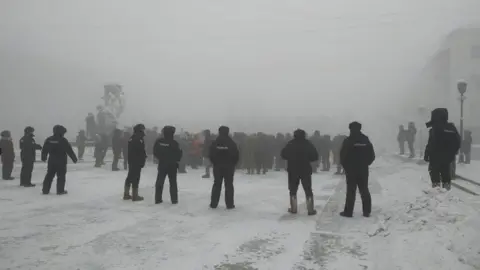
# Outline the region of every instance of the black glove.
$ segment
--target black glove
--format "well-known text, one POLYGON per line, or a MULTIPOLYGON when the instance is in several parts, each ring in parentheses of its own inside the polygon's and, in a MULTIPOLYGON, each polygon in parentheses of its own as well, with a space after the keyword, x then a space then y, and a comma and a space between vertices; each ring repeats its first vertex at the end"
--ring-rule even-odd
POLYGON ((429 162, 429 156, 428 155, 424 155, 424 160, 425 162, 429 162))

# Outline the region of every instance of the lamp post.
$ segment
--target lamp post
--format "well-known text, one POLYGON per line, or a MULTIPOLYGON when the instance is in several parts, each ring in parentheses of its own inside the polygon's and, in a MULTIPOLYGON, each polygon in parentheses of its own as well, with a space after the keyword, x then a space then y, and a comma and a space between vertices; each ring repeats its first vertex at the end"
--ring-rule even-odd
MULTIPOLYGON (((464 122, 464 102, 466 98, 464 94, 466 93, 467 87, 467 83, 463 81, 461 81, 457 83, 457 87, 458 91, 460 94, 460 134, 461 142, 463 142, 464 125, 463 120, 464 122)), ((463 163, 464 161, 464 159, 463 154, 460 154, 459 161, 459 163, 463 163)))

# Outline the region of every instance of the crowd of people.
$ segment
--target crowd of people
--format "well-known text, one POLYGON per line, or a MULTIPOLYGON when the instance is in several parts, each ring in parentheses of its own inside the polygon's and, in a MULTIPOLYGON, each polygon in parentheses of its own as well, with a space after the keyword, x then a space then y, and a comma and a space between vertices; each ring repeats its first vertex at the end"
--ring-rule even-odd
MULTIPOLYGON (((241 132, 234 132, 232 137, 242 154, 236 169, 243 169, 249 174, 265 174, 270 170, 280 171, 285 169, 285 163, 280 156, 280 152, 284 145, 293 138, 290 133, 285 134, 277 133, 276 136, 263 133, 248 134, 241 132)), ((175 135, 175 139, 179 142, 180 147, 184 154, 179 165, 179 173, 186 173, 186 168, 189 167, 196 169, 206 162, 208 163, 208 145, 218 136, 205 129, 202 133, 198 134, 185 133, 181 135, 175 135)), ((108 150, 111 146, 113 152, 114 160, 112 164, 112 170, 118 171, 118 161, 128 153, 128 141, 132 133, 132 129, 123 130, 115 129, 112 136, 105 134, 98 134, 95 141, 95 167, 101 167, 104 163, 104 159, 108 150)), ((330 171, 332 158, 337 170, 335 174, 342 174, 342 168, 339 161, 340 148, 346 135, 336 135, 332 141, 329 135, 321 136, 319 131, 315 131, 311 137, 309 138, 319 153, 319 161, 313 164, 313 171, 330 171)), ((158 128, 145 129, 145 140, 147 159, 157 164, 152 147, 159 136, 158 128)), ((77 137, 76 144, 78 148, 79 158, 82 161, 87 143, 86 131, 81 130, 77 137)), ((210 165, 205 163, 206 170, 203 178, 210 178, 210 165)), ((124 169, 127 170, 127 163, 124 163, 124 169)))
MULTIPOLYGON (((140 201, 144 199, 139 193, 138 189, 142 171, 149 159, 158 167, 155 196, 155 204, 163 204, 163 187, 167 176, 170 184, 170 199, 172 204, 178 204, 177 173, 186 173, 186 166, 196 168, 203 163, 205 167, 205 174, 202 178, 209 178, 213 172, 210 208, 217 208, 222 188, 225 184, 225 201, 227 209, 234 209, 234 177, 236 170, 244 170, 249 174, 265 174, 270 170, 287 170, 290 201, 289 213, 297 213, 297 191, 301 182, 306 196, 308 215, 316 215, 312 186, 312 174, 316 172, 321 165, 322 171, 330 171, 330 153, 337 167, 336 175, 346 173, 347 193, 344 211, 339 214, 345 217, 352 217, 357 187, 361 195, 363 207, 363 215, 369 218, 371 211, 371 197, 368 187, 369 167, 375 160, 374 148, 368 137, 361 132, 361 124, 353 121, 349 126, 350 136, 336 135, 332 141, 328 135, 321 136, 320 132, 316 130, 310 138, 305 131, 300 129, 294 131, 293 135, 279 133, 275 136, 262 133, 248 134, 236 131, 232 136, 228 127, 222 125, 218 130, 218 136, 207 130, 195 135, 186 133, 178 136, 174 126, 165 126, 159 134, 157 127, 148 131, 142 123, 124 131, 115 128, 112 135, 96 134, 95 149, 95 167, 103 166, 107 149, 111 146, 113 153, 112 171, 119 170, 118 163, 123 154, 124 167, 128 172, 124 185, 124 200, 140 201)), ((66 195, 65 185, 67 170, 67 157, 77 164, 77 157, 71 145, 65 137, 66 128, 57 124, 53 129, 53 135, 45 140, 43 147, 35 142, 33 126, 25 128, 24 135, 19 141, 22 166, 20 177, 20 185, 24 187, 35 187, 31 180, 37 150, 41 150, 41 160, 48 163, 42 190, 43 194, 49 194, 54 177, 58 177, 56 191, 58 195, 66 195)), ((429 164, 429 171, 433 188, 441 185, 449 190, 451 181, 450 166, 460 149, 461 139, 454 125, 448 121, 448 110, 439 108, 432 111, 431 120, 425 125, 430 128, 424 158, 429 164)), ((2 176, 4 180, 14 180, 11 175, 15 158, 14 145, 9 131, 2 131, 0 145, 2 164, 2 176)), ((416 132, 414 124, 410 122, 408 130, 400 129, 399 142, 404 140, 409 144, 410 154, 414 156, 413 144, 416 132)), ((85 152, 87 137, 84 131, 80 131, 76 141, 79 159, 82 159, 85 152)))

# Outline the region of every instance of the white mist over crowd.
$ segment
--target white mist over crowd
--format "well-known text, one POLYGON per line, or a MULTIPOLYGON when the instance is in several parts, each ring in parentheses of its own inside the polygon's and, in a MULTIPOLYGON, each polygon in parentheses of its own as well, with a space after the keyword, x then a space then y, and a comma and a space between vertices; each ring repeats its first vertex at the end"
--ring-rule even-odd
POLYGON ((33 1, 5 0, 0 5, 0 129, 9 129, 18 136, 25 126, 31 125, 36 128, 38 136, 48 136, 54 124, 66 125, 72 138, 84 125, 85 116, 102 103, 103 84, 115 82, 123 85, 127 106, 120 120, 120 126, 142 122, 149 126, 171 124, 187 130, 198 131, 226 124, 233 130, 275 132, 287 132, 299 127, 311 132, 317 128, 323 133, 345 133, 349 122, 355 120, 362 122, 367 133, 376 141, 393 142, 399 122, 409 121, 408 103, 415 103, 415 95, 408 87, 447 34, 457 28, 479 22, 480 1, 475 0, 434 0, 302 1, 267 0, 223 1, 174 0, 158 1, 95 0, 73 1, 55 0, 33 1))

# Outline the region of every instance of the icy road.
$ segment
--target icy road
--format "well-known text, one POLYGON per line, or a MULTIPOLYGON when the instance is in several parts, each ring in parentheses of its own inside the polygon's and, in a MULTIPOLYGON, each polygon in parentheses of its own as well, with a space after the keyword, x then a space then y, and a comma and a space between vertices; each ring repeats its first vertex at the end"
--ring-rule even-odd
MULTIPOLYGON (((226 211, 222 202, 216 211, 208 208, 212 180, 201 179, 201 171, 190 170, 188 174, 179 176, 179 205, 169 205, 168 188, 164 193, 165 204, 153 205, 154 183, 157 171, 153 165, 145 169, 141 182, 141 194, 146 197, 144 202, 134 203, 121 199, 126 172, 109 172, 108 168, 94 169, 91 163, 69 165, 66 196, 40 195, 42 188, 20 188, 17 181, 0 181, 0 269, 90 270, 103 269, 162 269, 171 270, 220 269, 281 269, 371 270, 416 269, 457 270, 480 269, 480 225, 478 197, 453 188, 450 192, 430 189, 425 167, 388 157, 379 158, 371 169, 370 186, 373 198, 373 211, 371 219, 362 217, 358 200, 354 219, 346 219, 338 216, 344 200, 344 179, 329 173, 314 174, 315 203, 319 214, 310 218, 306 214, 303 192, 300 188, 300 213, 294 216, 287 213, 288 197, 285 173, 273 172, 263 176, 248 176, 238 171, 235 180, 235 211, 226 211)), ((45 165, 37 163, 33 183, 41 184, 45 165)), ((18 178, 18 167, 14 174, 18 178)))

